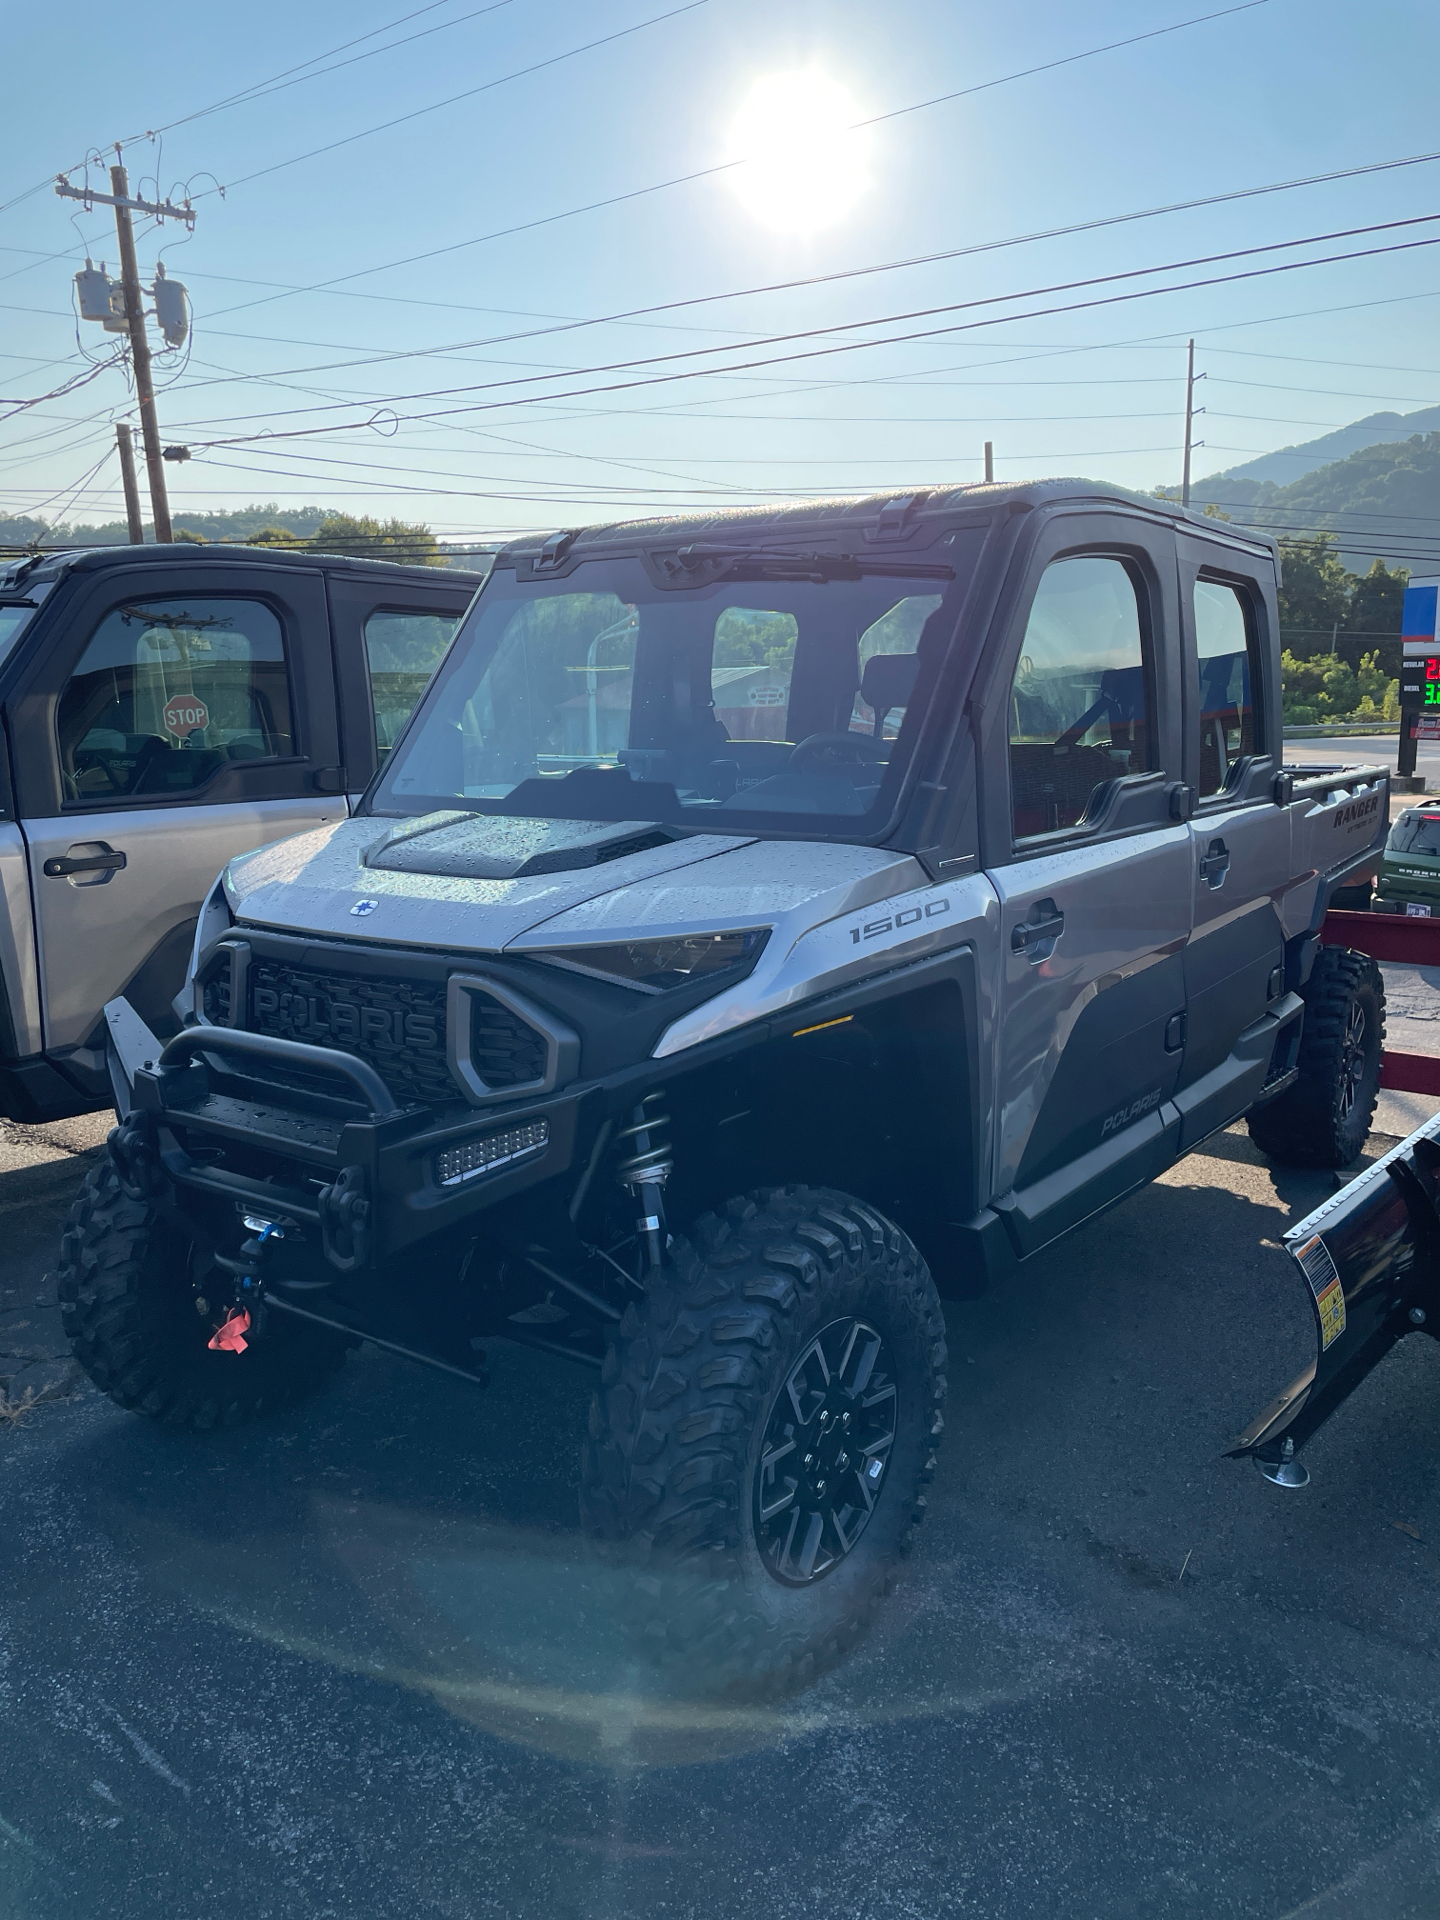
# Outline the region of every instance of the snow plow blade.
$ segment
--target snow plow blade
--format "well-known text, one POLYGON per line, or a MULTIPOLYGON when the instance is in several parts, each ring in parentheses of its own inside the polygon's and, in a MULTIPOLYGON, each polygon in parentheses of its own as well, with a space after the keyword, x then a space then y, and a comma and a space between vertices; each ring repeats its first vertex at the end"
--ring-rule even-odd
POLYGON ((1440 1115, 1428 1121, 1285 1235, 1284 1244, 1304 1282, 1314 1315, 1317 1349, 1313 1364, 1255 1418, 1229 1451, 1229 1457, 1252 1456, 1265 1476, 1282 1485, 1303 1486, 1308 1476, 1292 1457, 1404 1336, 1413 1332, 1440 1333, 1440 1115))

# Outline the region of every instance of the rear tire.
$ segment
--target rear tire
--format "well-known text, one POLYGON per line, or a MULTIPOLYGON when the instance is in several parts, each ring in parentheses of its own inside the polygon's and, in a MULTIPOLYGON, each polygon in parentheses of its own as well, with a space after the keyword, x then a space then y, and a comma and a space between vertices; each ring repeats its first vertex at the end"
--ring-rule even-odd
POLYGON ((323 1329, 271 1320, 264 1335, 242 1353, 214 1352, 207 1347, 225 1294, 217 1293, 215 1312, 199 1314, 192 1274, 195 1252, 179 1227, 124 1192, 108 1157, 90 1170, 66 1219, 58 1280, 63 1325, 75 1357, 90 1378, 120 1406, 177 1427, 195 1430, 236 1425, 297 1401, 322 1386, 343 1363, 350 1342, 323 1329))
POLYGON ((593 1536, 618 1545, 631 1574, 629 1602, 638 1639, 672 1687, 714 1695, 772 1696, 809 1683, 862 1637, 923 1506, 943 1422, 945 1343, 940 1303, 924 1260, 899 1228, 861 1201, 831 1190, 789 1186, 739 1198, 697 1222, 691 1240, 675 1239, 668 1268, 626 1313, 607 1352, 582 1464, 582 1518, 593 1536))
POLYGON ((1247 1120, 1251 1137, 1268 1157, 1287 1166, 1338 1169, 1352 1164, 1366 1143, 1378 1096, 1385 1018, 1384 988, 1380 969, 1372 957, 1347 949, 1322 946, 1302 995, 1306 1004, 1298 1060, 1298 1079, 1283 1095, 1252 1112, 1247 1120))

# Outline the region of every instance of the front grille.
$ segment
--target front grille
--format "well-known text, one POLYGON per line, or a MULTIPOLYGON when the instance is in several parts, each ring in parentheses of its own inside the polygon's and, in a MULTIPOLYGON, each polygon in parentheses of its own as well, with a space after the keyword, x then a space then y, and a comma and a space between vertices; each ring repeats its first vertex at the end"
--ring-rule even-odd
POLYGON ((548 1122, 542 1119, 447 1150, 437 1155, 435 1163, 437 1181, 444 1186, 457 1185, 480 1175, 500 1168, 539 1150, 548 1144, 549 1134, 548 1122))
POLYGON ((541 1082, 546 1078, 548 1049, 546 1038, 503 1003, 482 991, 471 989, 471 1061, 478 1076, 487 1088, 498 1091, 541 1082))
POLYGON ((374 1067, 399 1102, 433 1105, 454 1105, 461 1097, 446 1063, 446 997, 444 985, 380 977, 331 974, 255 956, 248 967, 249 1030, 352 1053, 374 1067))

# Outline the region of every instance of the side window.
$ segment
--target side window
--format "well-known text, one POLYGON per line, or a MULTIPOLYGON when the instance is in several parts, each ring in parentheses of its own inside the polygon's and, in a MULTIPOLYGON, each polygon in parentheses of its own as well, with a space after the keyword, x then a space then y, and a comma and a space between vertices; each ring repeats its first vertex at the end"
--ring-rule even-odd
POLYGON ((1199 792, 1202 797, 1218 794, 1227 786, 1240 759, 1259 751, 1255 696, 1260 683, 1255 630, 1242 594, 1232 585, 1200 579, 1194 584, 1193 601, 1198 658, 1199 792))
POLYGON ((716 622, 712 657, 711 688, 714 713, 730 741, 787 741, 791 681, 799 626, 793 614, 733 606, 725 609, 716 622))
POLYGON ((1017 840, 1072 827, 1080 821, 1097 790, 1109 781, 1150 766, 1152 733, 1147 648, 1135 579, 1122 560, 1099 556, 1083 556, 1054 561, 1042 576, 1029 617, 1010 697, 1009 724, 1013 830, 1017 840))
POLYGON ((377 760, 384 761, 449 644, 458 621, 457 617, 384 609, 370 614, 363 627, 374 718, 377 760))
POLYGON ((281 625, 265 604, 244 598, 158 598, 115 608, 102 621, 62 693, 56 717, 61 774, 66 799, 104 805, 123 797, 179 795, 201 787, 228 763, 290 756, 294 751, 290 695, 281 625))

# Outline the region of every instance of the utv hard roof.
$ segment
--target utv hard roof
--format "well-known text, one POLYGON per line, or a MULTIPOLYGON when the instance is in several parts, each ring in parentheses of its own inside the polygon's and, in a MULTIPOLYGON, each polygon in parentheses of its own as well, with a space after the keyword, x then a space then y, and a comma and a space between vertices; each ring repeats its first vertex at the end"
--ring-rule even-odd
POLYGON ((371 574, 420 573, 477 587, 485 577, 485 570, 422 566, 402 560, 277 547, 218 543, 192 543, 187 541, 174 544, 116 545, 42 551, 39 555, 17 555, 0 561, 0 582, 22 570, 28 580, 55 580, 61 573, 116 566, 162 566, 194 561, 291 566, 332 571, 338 568, 355 568, 371 574))
POLYGON ((850 533, 860 542, 904 545, 923 528, 932 532, 935 523, 996 509, 1028 510, 1068 502, 1143 508, 1148 514, 1274 555, 1278 545, 1268 533, 1198 515, 1177 503, 1108 483, 1076 478, 1057 478, 1018 484, 985 483, 914 488, 864 496, 840 496, 757 507, 609 523, 517 538, 496 554, 497 567, 549 556, 571 562, 585 554, 721 540, 732 542, 749 537, 759 541, 850 533))

